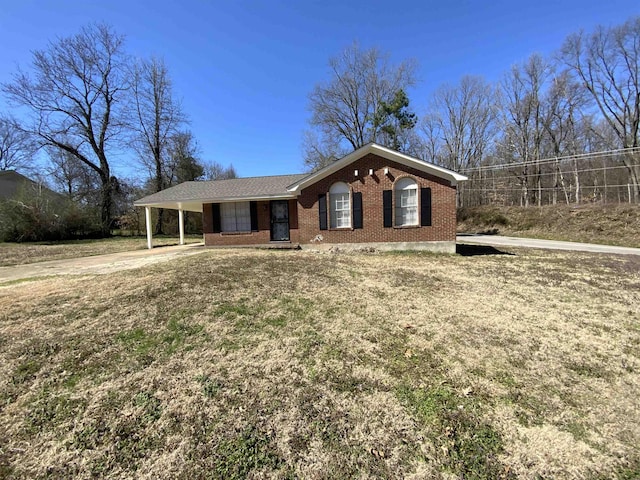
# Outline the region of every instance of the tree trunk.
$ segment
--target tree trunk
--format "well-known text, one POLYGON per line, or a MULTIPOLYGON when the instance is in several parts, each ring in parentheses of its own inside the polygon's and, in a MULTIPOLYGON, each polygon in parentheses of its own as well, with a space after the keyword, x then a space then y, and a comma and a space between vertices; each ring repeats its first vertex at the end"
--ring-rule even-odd
POLYGON ((574 159, 574 165, 575 187, 575 203, 578 204, 580 203, 580 182, 578 168, 577 160, 574 159))
POLYGON ((558 164, 557 166, 557 170, 559 174, 561 186, 565 197, 566 204, 569 205, 570 203, 569 194, 568 194, 564 178, 560 165, 558 164))
POLYGON ((623 162, 628 171, 629 175, 629 180, 631 184, 633 200, 630 199, 630 204, 632 200, 635 203, 640 203, 640 165, 634 165, 633 159, 626 155, 623 155, 623 162))
MULTIPOLYGON (((153 151, 156 171, 155 174, 156 192, 159 192, 163 190, 163 179, 162 164, 158 149, 156 147, 153 151)), ((164 213, 163 209, 158 209, 158 215, 156 224, 155 229, 155 234, 158 235, 163 233, 163 221, 164 213)))
POLYGON ((101 179, 102 183, 101 188, 101 235, 106 238, 111 236, 113 201, 113 187, 110 176, 101 175, 101 179))
POLYGON ((155 227, 155 234, 158 235, 163 234, 164 218, 164 210, 162 209, 158 209, 158 215, 155 227))

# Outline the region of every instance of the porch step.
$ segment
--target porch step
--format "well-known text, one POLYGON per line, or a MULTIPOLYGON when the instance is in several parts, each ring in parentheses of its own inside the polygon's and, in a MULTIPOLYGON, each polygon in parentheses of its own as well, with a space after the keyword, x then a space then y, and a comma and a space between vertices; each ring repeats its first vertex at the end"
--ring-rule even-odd
POLYGON ((260 245, 256 245, 257 248, 272 249, 291 249, 296 250, 300 249, 300 245, 298 243, 286 242, 271 242, 268 244, 260 245))

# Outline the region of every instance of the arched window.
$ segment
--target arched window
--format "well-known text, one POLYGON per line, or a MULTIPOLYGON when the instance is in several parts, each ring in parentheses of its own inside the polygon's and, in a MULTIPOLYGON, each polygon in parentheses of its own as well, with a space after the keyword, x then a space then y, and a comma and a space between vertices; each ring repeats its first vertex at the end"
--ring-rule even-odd
POLYGON ((330 209, 330 228, 351 228, 351 209, 350 188, 346 183, 342 182, 332 184, 329 191, 330 209))
POLYGON ((405 177, 398 180, 394 186, 395 200, 395 226, 407 226, 418 225, 418 212, 417 183, 411 178, 405 177))

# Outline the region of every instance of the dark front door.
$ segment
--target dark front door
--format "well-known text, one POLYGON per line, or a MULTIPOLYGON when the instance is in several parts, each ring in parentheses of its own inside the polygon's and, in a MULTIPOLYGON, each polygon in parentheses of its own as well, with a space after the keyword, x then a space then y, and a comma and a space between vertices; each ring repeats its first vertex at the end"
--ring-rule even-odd
POLYGON ((288 201, 271 201, 271 241, 290 241, 289 222, 289 214, 288 201))

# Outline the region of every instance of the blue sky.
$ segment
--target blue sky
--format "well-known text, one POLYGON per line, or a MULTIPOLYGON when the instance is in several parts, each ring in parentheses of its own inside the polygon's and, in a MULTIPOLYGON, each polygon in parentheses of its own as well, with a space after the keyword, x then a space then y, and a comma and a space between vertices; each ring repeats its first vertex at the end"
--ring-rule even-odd
MULTIPOLYGON (((76 33, 80 27, 91 22, 107 22, 126 37, 126 51, 139 57, 163 56, 173 79, 176 93, 191 121, 190 127, 199 143, 202 159, 235 166, 241 176, 294 173, 302 170, 301 137, 309 118, 308 95, 316 84, 329 79, 327 61, 356 40, 364 48, 375 46, 389 53, 395 63, 411 58, 417 60, 419 84, 409 92, 412 107, 419 116, 425 109, 430 93, 443 83, 455 83, 465 74, 480 75, 491 81, 498 80, 512 64, 522 61, 532 53, 552 54, 567 35, 582 28, 590 30, 598 24, 615 25, 640 12, 637 0, 536 1, 532 2, 504 1, 334 1, 167 1, 110 0, 105 2, 58 0, 0 0, 0 82, 8 82, 18 65, 28 70, 32 50, 44 48, 51 39, 76 33)), ((116 161, 116 171, 128 176, 130 157, 122 156, 116 161)), ((10 109, 0 99, 0 111, 10 109)))

